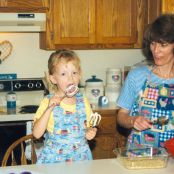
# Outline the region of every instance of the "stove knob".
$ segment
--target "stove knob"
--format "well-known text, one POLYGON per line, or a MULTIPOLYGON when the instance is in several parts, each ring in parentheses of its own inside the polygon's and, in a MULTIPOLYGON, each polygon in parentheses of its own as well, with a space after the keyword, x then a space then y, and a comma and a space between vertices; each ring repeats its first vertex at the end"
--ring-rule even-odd
POLYGON ((34 87, 34 84, 32 83, 28 83, 28 88, 30 88, 30 89, 34 87))
POLYGON ((17 83, 13 86, 17 89, 21 88, 21 84, 19 83, 17 83))
POLYGON ((43 85, 39 82, 36 83, 36 88, 39 88, 43 85))
POLYGON ((4 88, 4 84, 0 84, 0 90, 3 90, 4 88))

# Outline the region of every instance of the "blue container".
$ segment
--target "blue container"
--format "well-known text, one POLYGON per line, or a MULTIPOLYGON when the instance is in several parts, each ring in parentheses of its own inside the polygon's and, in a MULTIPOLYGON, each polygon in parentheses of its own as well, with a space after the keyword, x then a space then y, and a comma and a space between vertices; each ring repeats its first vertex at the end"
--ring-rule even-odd
POLYGON ((11 92, 7 93, 7 109, 16 109, 16 94, 14 92, 11 92))

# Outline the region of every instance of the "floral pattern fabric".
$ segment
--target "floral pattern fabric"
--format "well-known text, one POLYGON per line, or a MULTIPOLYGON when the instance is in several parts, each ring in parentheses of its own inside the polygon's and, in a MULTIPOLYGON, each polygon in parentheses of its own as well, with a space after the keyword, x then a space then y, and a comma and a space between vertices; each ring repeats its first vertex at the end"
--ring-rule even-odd
POLYGON ((60 106, 56 106, 53 111, 54 119, 55 121, 54 126, 54 130, 52 134, 48 132, 45 135, 45 144, 43 149, 38 157, 38 159, 37 163, 53 163, 67 161, 75 161, 90 160, 92 159, 92 155, 86 139, 85 137, 86 125, 86 117, 84 99, 80 93, 79 93, 77 94, 76 95, 76 109, 75 113, 69 112, 71 111, 66 111, 62 108, 60 106))

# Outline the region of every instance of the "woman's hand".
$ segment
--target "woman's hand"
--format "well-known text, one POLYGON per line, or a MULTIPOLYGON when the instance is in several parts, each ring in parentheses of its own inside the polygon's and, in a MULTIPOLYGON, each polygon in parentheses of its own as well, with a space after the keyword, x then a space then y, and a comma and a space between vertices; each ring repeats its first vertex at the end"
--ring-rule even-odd
POLYGON ((129 114, 129 110, 128 110, 121 108, 118 113, 117 118, 117 123, 124 127, 129 129, 132 128, 137 129, 135 130, 141 131, 151 128, 152 126, 151 122, 147 117, 143 116, 130 116, 129 114))
POLYGON ((137 129, 135 130, 142 131, 148 129, 152 127, 151 121, 147 118, 144 116, 134 116, 136 117, 132 117, 131 119, 133 126, 133 128, 137 129))
POLYGON ((91 140, 96 136, 97 128, 87 128, 86 134, 86 138, 87 140, 91 140))

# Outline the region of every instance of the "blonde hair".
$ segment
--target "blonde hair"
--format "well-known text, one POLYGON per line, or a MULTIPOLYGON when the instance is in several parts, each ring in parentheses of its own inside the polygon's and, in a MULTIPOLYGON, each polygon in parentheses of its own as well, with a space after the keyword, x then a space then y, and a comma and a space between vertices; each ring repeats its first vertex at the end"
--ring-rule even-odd
MULTIPOLYGON (((64 50, 59 50, 52 53, 49 58, 48 63, 48 69, 49 75, 53 75, 54 71, 55 73, 56 68, 59 63, 64 62, 66 64, 70 62, 74 63, 73 64, 79 71, 81 74, 81 64, 80 59, 76 53, 74 51, 63 49, 64 50)), ((50 85, 49 85, 51 89, 48 90, 54 92, 58 91, 57 90, 57 86, 56 85, 51 83, 51 81, 49 81, 50 83, 50 85)))

